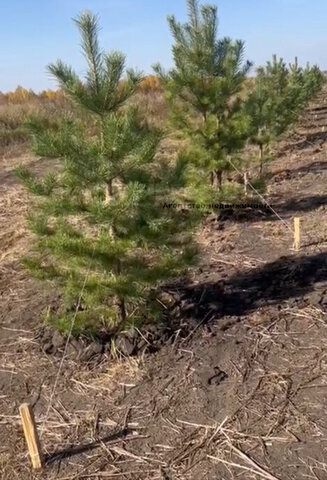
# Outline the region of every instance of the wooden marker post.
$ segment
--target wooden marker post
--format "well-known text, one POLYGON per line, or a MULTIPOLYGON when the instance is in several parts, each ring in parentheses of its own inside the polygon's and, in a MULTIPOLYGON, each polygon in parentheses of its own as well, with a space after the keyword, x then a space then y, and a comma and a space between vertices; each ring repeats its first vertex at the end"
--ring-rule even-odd
POLYGON ((295 217, 294 220, 294 247, 296 251, 299 251, 300 249, 300 219, 299 217, 295 217))
POLYGON ((248 174, 249 173, 245 172, 243 177, 244 183, 244 191, 246 197, 247 195, 248 179, 248 174))
POLYGON ((29 454, 31 459, 32 465, 34 469, 41 469, 43 464, 40 443, 36 426, 33 411, 29 404, 25 403, 20 406, 19 410, 22 422, 24 433, 28 448, 29 454))

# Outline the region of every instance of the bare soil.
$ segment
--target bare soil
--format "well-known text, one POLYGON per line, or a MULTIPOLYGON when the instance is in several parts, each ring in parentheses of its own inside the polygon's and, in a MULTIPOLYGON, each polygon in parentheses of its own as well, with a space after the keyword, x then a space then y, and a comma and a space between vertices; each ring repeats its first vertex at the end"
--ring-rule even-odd
POLYGON ((107 478, 167 480, 296 479, 327 480, 326 450, 327 446, 327 317, 327 206, 327 88, 304 116, 296 132, 280 145, 275 160, 268 167, 269 186, 266 197, 280 217, 266 211, 224 212, 209 219, 197 236, 202 248, 202 262, 190 279, 165 286, 163 297, 170 315, 176 319, 176 329, 167 343, 155 354, 114 360, 105 353, 94 355, 88 363, 77 360, 71 345, 58 376, 64 347, 59 340, 55 354, 47 354, 40 339, 40 323, 47 308, 55 308, 59 300, 59 293, 32 279, 21 267, 18 259, 29 247, 30 239, 26 231, 24 217, 30 200, 12 172, 17 163, 30 164, 36 171, 51 168, 51 163, 28 156, 17 159, 2 158, 0 166, 0 216, 1 220, 0 289, 0 468, 2 479, 98 479, 107 478), (33 405, 45 456, 45 467, 39 474, 31 471, 18 415, 19 404, 27 401, 33 405), (301 217, 302 243, 300 253, 293 250, 292 222, 295 216, 301 217))

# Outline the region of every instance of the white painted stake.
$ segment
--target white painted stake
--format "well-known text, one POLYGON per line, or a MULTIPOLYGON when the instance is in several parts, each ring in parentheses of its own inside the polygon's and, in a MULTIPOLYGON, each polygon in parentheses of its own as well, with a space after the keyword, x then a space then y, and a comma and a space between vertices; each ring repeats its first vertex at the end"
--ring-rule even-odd
POLYGON ((299 251, 300 249, 300 219, 299 217, 295 217, 294 220, 294 245, 295 251, 299 251))
POLYGON ((246 171, 244 174, 244 192, 246 196, 247 194, 248 178, 248 174, 246 171))

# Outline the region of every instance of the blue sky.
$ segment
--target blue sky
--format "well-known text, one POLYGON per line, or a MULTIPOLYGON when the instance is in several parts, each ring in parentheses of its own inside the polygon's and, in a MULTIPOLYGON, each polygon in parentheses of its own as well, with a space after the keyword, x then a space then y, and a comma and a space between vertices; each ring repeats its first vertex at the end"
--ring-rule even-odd
MULTIPOLYGON (((71 18, 84 9, 88 9, 100 15, 102 28, 100 36, 102 47, 109 50, 118 49, 127 54, 127 65, 137 67, 150 74, 152 64, 159 61, 168 68, 171 64, 171 39, 166 20, 166 15, 173 12, 179 20, 186 20, 186 0, 0 0, 1 13, 0 26, 0 91, 13 90, 18 84, 37 91, 47 88, 56 88, 56 85, 46 72, 46 65, 60 58, 74 66, 79 73, 84 74, 84 64, 80 51, 78 34, 71 18)), ((257 65, 264 63, 274 52, 290 62, 296 54, 303 65, 307 61, 318 64, 327 71, 327 0, 211 0, 207 3, 219 4, 220 34, 246 40, 246 56, 257 65)))

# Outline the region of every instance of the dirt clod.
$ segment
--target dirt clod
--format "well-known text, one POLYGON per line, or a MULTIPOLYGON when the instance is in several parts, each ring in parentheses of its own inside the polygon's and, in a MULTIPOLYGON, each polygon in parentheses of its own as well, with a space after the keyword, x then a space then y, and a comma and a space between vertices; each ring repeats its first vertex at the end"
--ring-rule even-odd
POLYGON ((56 329, 53 333, 52 340, 52 344, 55 349, 57 349, 65 345, 65 339, 63 335, 57 330, 56 329))
POLYGON ((130 356, 131 355, 135 352, 136 346, 135 342, 132 339, 125 335, 124 336, 120 335, 116 342, 116 347, 118 351, 122 354, 126 356, 130 356))

